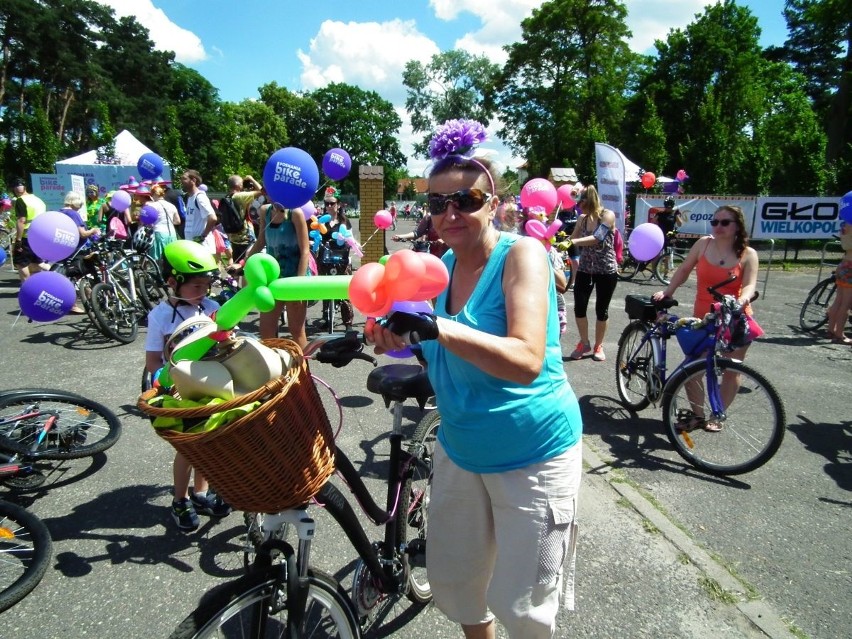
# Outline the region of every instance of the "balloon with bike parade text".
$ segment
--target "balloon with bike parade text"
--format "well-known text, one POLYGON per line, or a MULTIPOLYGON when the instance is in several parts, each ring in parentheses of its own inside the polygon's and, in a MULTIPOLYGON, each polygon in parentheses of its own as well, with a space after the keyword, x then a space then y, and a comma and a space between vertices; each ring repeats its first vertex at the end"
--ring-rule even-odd
POLYGON ((557 189, 554 185, 544 178, 533 178, 524 184, 520 193, 521 207, 528 207, 541 206, 548 212, 553 210, 556 206, 558 199, 557 189))
POLYGON ((164 166, 164 162, 162 158, 155 153, 152 152, 141 155, 137 163, 137 171, 142 178, 148 180, 153 180, 157 178, 162 174, 164 166))
POLYGON ((118 190, 113 195, 110 201, 110 207, 119 212, 124 212, 130 207, 132 198, 128 192, 122 190, 118 190))
POLYGON ((844 195, 841 199, 839 212, 839 216, 841 220, 848 224, 852 224, 852 190, 844 195))
POLYGON ((646 189, 653 187, 656 182, 656 175, 652 172, 645 172, 641 177, 641 182, 642 186, 646 189))
POLYGON ((58 272, 50 271, 44 271, 33 274, 21 284, 18 297, 21 312, 33 321, 42 322, 50 322, 60 319, 68 313, 76 301, 76 290, 74 284, 66 277, 58 272))
POLYGON ((278 150, 270 156, 265 166, 263 174, 263 181, 268 196, 271 201, 276 202, 287 208, 298 208, 313 198, 319 184, 319 171, 315 162, 308 153, 301 149, 294 147, 287 147, 278 150))
POLYGON ((342 180, 347 177, 351 169, 351 159, 348 152, 340 148, 332 148, 326 152, 323 158, 322 163, 323 172, 331 179, 337 181, 342 180))
POLYGON ((146 204, 140 209, 139 216, 139 221, 144 225, 153 225, 157 222, 158 216, 158 212, 156 208, 150 204, 146 204))
POLYGON ((655 258, 663 248, 664 242, 664 235, 662 230, 657 224, 651 223, 643 223, 634 228, 629 237, 629 242, 628 246, 630 254, 638 261, 642 262, 646 262, 655 258))
POLYGON ((30 225, 27 237, 30 247, 36 255, 46 262, 58 262, 68 257, 74 253, 78 246, 80 237, 78 227, 70 217, 60 212, 54 211, 47 211, 37 216, 30 225))

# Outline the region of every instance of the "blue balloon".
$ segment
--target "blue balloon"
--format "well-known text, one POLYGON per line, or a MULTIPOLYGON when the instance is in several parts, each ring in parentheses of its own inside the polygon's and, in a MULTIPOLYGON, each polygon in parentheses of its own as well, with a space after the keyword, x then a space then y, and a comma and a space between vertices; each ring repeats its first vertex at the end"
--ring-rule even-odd
POLYGON ((270 199, 287 208, 298 208, 313 198, 319 184, 319 171, 316 163, 306 151, 295 147, 287 147, 278 150, 270 156, 264 169, 263 176, 264 187, 270 199))
POLYGON ((34 321, 43 322, 51 322, 59 319, 68 313, 76 300, 76 290, 74 284, 66 277, 58 272, 50 271, 42 271, 32 275, 21 284, 18 297, 19 304, 23 314, 34 321))
POLYGON ((152 152, 143 154, 139 159, 137 163, 137 169, 140 176, 144 179, 154 180, 162 174, 164 166, 164 160, 158 155, 152 152))
POLYGON ((1 247, 0 249, 0 266, 4 265, 8 257, 5 251, 1 247))
POLYGON ((841 220, 852 225, 852 191, 850 191, 841 198, 839 214, 841 220))

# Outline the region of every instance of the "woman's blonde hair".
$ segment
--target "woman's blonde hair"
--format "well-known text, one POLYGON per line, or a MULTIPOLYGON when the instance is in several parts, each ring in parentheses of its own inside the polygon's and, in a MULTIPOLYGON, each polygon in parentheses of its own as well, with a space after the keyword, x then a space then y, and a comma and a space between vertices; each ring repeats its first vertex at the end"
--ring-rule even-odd
POLYGON ((580 203, 580 210, 585 214, 593 213, 599 217, 604 210, 598 193, 594 185, 587 186, 583 192, 583 197, 580 203))
POLYGON ((158 197, 164 197, 166 190, 164 186, 159 184, 154 184, 150 189, 150 195, 158 197))

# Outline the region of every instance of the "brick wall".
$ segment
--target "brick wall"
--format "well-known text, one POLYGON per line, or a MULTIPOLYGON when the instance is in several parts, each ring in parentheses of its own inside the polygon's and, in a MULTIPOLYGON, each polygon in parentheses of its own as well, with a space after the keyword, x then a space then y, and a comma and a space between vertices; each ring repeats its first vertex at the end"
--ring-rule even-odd
POLYGON ((385 208, 383 190, 383 166, 365 166, 361 165, 359 169, 360 213, 359 223, 360 241, 366 243, 363 247, 364 253, 360 263, 377 262, 384 254, 385 240, 385 231, 379 231, 367 242, 377 229, 373 220, 376 212, 385 208))

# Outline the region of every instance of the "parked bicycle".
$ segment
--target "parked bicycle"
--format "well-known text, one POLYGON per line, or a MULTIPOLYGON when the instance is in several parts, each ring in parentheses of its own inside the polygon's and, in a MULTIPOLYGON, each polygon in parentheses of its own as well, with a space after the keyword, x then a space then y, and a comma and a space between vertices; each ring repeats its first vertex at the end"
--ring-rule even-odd
POLYGON ((653 260, 644 262, 638 261, 630 254, 629 250, 625 250, 623 259, 617 270, 619 279, 626 281, 631 280, 640 272, 646 273, 648 278, 654 277, 665 285, 669 285, 672 275, 683 262, 688 254, 688 248, 681 247, 675 231, 670 236, 669 242, 653 260))
MULTIPOLYGON (((4 611, 16 604, 32 591, 40 582, 49 566, 52 554, 52 541, 46 525, 36 516, 22 507, 4 500, 0 500, 0 612, 4 611)), ((0 468, 0 477, 4 472, 0 468)))
MULTIPOLYGON (((383 539, 371 544, 348 499, 334 484, 327 482, 315 499, 343 529, 360 558, 354 572, 351 598, 333 577, 310 566, 311 542, 317 528, 307 505, 297 509, 249 516, 249 540, 258 547, 251 572, 221 590, 198 607, 173 633, 173 638, 222 636, 357 637, 387 620, 392 608, 404 598, 421 605, 431 600, 431 591, 425 572, 425 550, 433 453, 439 420, 429 413, 403 450, 402 419, 403 403, 413 397, 422 408, 433 391, 421 366, 393 364, 375 368, 368 377, 367 389, 382 396, 386 406, 393 405, 385 508, 378 505, 344 451, 336 450, 336 470, 370 522, 385 529, 383 539), (289 526, 295 528, 298 539, 296 550, 284 540, 289 526), (280 563, 272 563, 275 556, 281 557, 280 563)), ((357 332, 349 332, 345 335, 323 335, 313 340, 304 351, 307 357, 339 367, 359 358, 375 363, 375 359, 363 353, 363 340, 357 332)))
POLYGON ((697 468, 712 474, 733 475, 749 472, 763 465, 775 454, 782 443, 786 421, 783 404, 777 391, 765 377, 741 361, 727 359, 723 356, 745 320, 733 297, 720 295, 716 290, 728 282, 707 288, 718 302, 700 327, 690 328, 665 310, 678 304, 670 297, 654 303, 649 297, 630 295, 626 296, 626 311, 631 320, 619 339, 616 366, 617 391, 624 405, 634 410, 642 410, 650 404, 662 405, 665 433, 679 455, 697 468), (667 370, 666 345, 674 334, 687 357, 670 375, 667 370), (736 375, 735 395, 729 398, 723 397, 722 377, 736 375), (685 422, 697 428, 684 427, 685 422))

